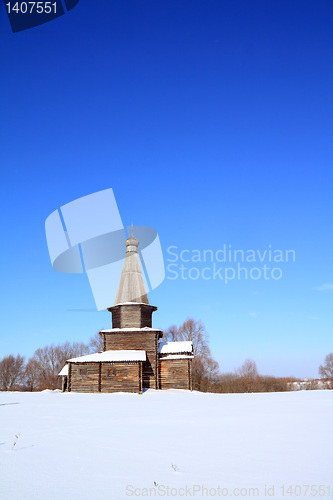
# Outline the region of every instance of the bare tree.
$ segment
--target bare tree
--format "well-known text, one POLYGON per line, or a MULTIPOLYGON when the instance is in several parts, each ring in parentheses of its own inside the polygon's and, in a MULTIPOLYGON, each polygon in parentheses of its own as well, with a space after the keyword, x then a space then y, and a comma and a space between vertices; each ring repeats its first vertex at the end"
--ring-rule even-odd
POLYGON ((59 364, 63 366, 68 359, 77 357, 82 356, 89 353, 89 346, 82 342, 75 342, 71 343, 67 341, 67 342, 58 345, 56 349, 57 349, 57 353, 59 364))
POLYGON ((36 350, 32 359, 37 363, 38 369, 38 385, 40 389, 53 389, 57 388, 58 379, 57 377, 60 370, 58 359, 57 350, 56 346, 52 345, 50 346, 46 346, 43 348, 39 348, 36 350))
POLYGON ((243 392, 255 392, 257 384, 259 375, 255 361, 248 358, 238 370, 237 373, 239 377, 239 382, 243 392))
POLYGON ((27 390, 32 392, 33 391, 37 388, 39 379, 39 367, 38 363, 36 359, 30 358, 25 368, 25 372, 24 376, 25 380, 25 386, 27 390))
POLYGON ((211 353, 208 344, 209 341, 207 333, 204 326, 201 321, 197 321, 192 318, 188 318, 180 327, 178 331, 178 340, 185 341, 192 341, 193 345, 193 350, 194 356, 210 357, 211 353))
POLYGON ((179 330, 177 326, 175 325, 171 325, 163 334, 163 339, 166 341, 178 341, 179 339, 179 330))
POLYGON ((205 374, 210 384, 214 384, 218 382, 220 374, 218 361, 217 363, 212 357, 209 357, 204 359, 204 368, 205 374))
POLYGON ((330 353, 325 357, 324 364, 319 366, 319 373, 322 378, 325 378, 331 381, 333 380, 333 353, 330 353))
POLYGON ((170 326, 164 333, 163 338, 167 341, 192 341, 193 347, 194 356, 210 356, 210 350, 208 344, 208 335, 206 331, 204 326, 201 321, 194 320, 193 318, 188 318, 179 328, 174 325, 170 326))
POLYGON ((94 353, 102 352, 104 348, 104 343, 102 335, 98 334, 100 333, 98 332, 92 337, 91 337, 88 345, 89 349, 89 352, 94 353))
POLYGON ((56 346, 52 345, 37 349, 29 362, 34 363, 30 365, 38 368, 38 387, 41 389, 54 389, 58 387, 59 383, 58 375, 68 359, 84 355, 89 352, 89 347, 82 342, 73 342, 75 343, 66 342, 56 346))
POLYGON ((193 390, 196 390, 205 392, 207 389, 207 381, 205 376, 205 372, 204 359, 200 356, 195 358, 194 359, 192 365, 192 386, 193 390))
POLYGON ((250 379, 254 379, 258 376, 258 372, 257 367, 255 361, 249 359, 248 358, 238 370, 238 373, 240 377, 245 377, 250 379))
POLYGON ((15 386, 21 382, 24 374, 24 357, 17 355, 15 358, 13 355, 9 355, 1 360, 0 365, 0 386, 3 391, 14 390, 15 386))

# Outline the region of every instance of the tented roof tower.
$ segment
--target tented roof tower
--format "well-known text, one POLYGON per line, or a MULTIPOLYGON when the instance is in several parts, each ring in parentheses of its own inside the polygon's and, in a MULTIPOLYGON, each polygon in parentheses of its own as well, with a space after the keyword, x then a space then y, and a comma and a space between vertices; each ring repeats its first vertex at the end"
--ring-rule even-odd
POLYGON ((149 304, 145 288, 138 255, 137 248, 140 242, 132 235, 126 240, 125 244, 127 248, 125 259, 115 301, 115 305, 131 302, 149 304))
POLYGON ((150 305, 148 300, 140 265, 137 249, 139 242, 133 235, 133 226, 132 229, 132 235, 126 240, 125 244, 127 248, 123 267, 116 297, 114 306, 107 309, 112 313, 112 329, 152 328, 152 312, 157 310, 157 307, 150 305))

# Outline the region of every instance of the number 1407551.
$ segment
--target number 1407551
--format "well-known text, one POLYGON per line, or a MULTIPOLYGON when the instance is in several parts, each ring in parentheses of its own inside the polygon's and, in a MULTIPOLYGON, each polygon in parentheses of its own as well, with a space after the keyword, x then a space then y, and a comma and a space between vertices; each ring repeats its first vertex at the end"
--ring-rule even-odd
POLYGON ((31 13, 44 14, 56 13, 57 6, 57 2, 44 1, 38 1, 36 2, 32 1, 26 2, 10 2, 6 3, 6 6, 8 14, 14 13, 21 14, 27 14, 31 13))
POLYGON ((287 497, 315 497, 323 499, 330 498, 331 489, 329 485, 291 485, 289 486, 280 486, 281 490, 282 496, 287 497))

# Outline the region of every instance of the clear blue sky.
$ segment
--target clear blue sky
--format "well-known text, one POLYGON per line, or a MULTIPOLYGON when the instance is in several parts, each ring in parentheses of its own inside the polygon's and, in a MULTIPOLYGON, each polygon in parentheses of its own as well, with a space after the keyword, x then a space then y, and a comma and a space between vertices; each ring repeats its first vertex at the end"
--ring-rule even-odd
POLYGON ((216 251, 226 245, 236 249, 294 249, 297 260, 280 265, 284 272, 281 280, 234 280, 226 285, 220 280, 175 280, 167 279, 149 295, 151 303, 158 306, 153 325, 163 328, 182 322, 189 316, 202 320, 209 332, 211 350, 224 372, 235 369, 248 357, 256 360, 260 373, 315 377, 326 354, 333 351, 333 239, 332 235, 333 189, 332 147, 333 43, 333 5, 331 0, 148 0, 82 1, 69 13, 43 26, 12 35, 2 4, 0 9, 1 101, 1 200, 2 208, 0 357, 11 353, 31 356, 36 348, 66 340, 87 341, 97 330, 111 326, 108 312, 72 311, 95 308, 86 275, 59 274, 51 268, 43 226, 48 215, 67 202, 103 189, 113 188, 124 224, 153 226, 158 231, 166 260, 168 247, 216 251))

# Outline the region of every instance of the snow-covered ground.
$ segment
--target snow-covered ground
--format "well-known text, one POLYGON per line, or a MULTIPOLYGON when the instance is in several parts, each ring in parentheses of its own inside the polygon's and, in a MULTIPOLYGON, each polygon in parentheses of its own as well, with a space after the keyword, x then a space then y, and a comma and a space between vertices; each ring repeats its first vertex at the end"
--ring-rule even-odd
POLYGON ((281 499, 308 498, 326 500, 333 498, 333 391, 307 391, 283 393, 243 394, 206 394, 183 391, 148 391, 142 395, 130 394, 87 394, 50 392, 34 393, 0 393, 0 500, 86 500, 140 498, 268 498, 281 499))

